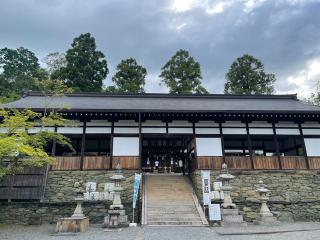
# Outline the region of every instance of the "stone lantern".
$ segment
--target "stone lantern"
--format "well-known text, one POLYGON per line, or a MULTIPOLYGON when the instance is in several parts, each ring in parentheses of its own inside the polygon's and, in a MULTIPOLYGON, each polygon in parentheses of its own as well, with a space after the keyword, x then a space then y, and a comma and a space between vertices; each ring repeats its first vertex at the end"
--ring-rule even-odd
POLYGON ((232 189, 232 187, 230 183, 230 180, 234 178, 234 176, 230 174, 229 174, 226 163, 223 163, 222 166, 221 174, 219 176, 219 180, 220 178, 222 182, 222 186, 221 189, 223 192, 224 196, 224 200, 222 206, 222 208, 236 208, 236 206, 232 201, 230 194, 232 189))
POLYGON ((77 205, 72 216, 70 217, 64 218, 60 218, 57 223, 55 232, 59 234, 62 233, 71 233, 84 232, 88 230, 89 228, 89 218, 84 215, 82 209, 82 204, 84 200, 83 196, 84 190, 82 181, 78 182, 75 182, 74 185, 76 195, 75 200, 77 205))
POLYGON ((109 178, 113 181, 114 187, 113 202, 108 211, 107 215, 104 219, 103 227, 116 228, 118 227, 129 226, 128 217, 125 213, 124 207, 121 201, 121 193, 123 190, 122 185, 121 187, 121 182, 125 180, 125 178, 121 173, 121 168, 119 162, 118 162, 116 167, 115 174, 111 177, 109 178))
POLYGON ((123 190, 122 185, 121 187, 121 182, 125 179, 123 175, 121 175, 121 170, 119 162, 116 167, 115 175, 114 175, 111 177, 110 178, 114 184, 114 194, 113 203, 110 207, 110 209, 123 209, 123 206, 121 200, 121 193, 123 190))
POLYGON ((84 217, 84 215, 82 209, 82 204, 84 200, 83 196, 84 190, 82 182, 75 182, 74 186, 75 188, 76 196, 75 200, 77 204, 76 208, 73 213, 72 218, 83 217, 84 217))
POLYGON ((257 190, 259 194, 259 199, 261 203, 260 213, 260 218, 258 222, 258 224, 268 224, 277 222, 277 219, 274 217, 269 208, 267 205, 267 203, 269 199, 268 194, 269 190, 266 187, 266 186, 261 179, 259 182, 259 186, 257 190))
POLYGON ((222 222, 222 226, 246 226, 246 224, 243 220, 243 216, 239 214, 239 212, 236 206, 232 201, 230 194, 231 194, 232 187, 229 181, 235 177, 229 173, 226 162, 225 164, 224 162, 221 169, 221 173, 218 178, 222 181, 222 185, 221 189, 223 192, 224 196, 224 200, 221 206, 222 206, 221 212, 222 222))

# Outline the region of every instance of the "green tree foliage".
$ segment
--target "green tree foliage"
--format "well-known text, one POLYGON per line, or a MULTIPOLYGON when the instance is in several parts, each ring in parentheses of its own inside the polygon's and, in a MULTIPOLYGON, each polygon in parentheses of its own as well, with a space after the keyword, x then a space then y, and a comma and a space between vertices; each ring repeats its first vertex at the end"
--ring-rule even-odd
POLYGON ((320 106, 320 81, 318 81, 316 87, 316 91, 311 93, 310 96, 304 98, 303 101, 309 104, 316 105, 316 106, 320 106))
POLYGON ((236 59, 232 64, 226 76, 226 80, 224 92, 227 94, 270 94, 274 92, 274 88, 273 85, 276 79, 274 74, 267 74, 264 70, 264 66, 261 61, 249 55, 244 55, 241 57, 236 59))
POLYGON ((169 88, 170 93, 181 94, 187 94, 191 93, 204 94, 208 93, 206 89, 201 86, 201 80, 202 78, 201 73, 200 66, 199 62, 197 62, 190 56, 188 51, 184 50, 179 50, 161 69, 162 71, 159 77, 162 78, 162 82, 169 88))
POLYGON ((0 110, 1 121, 0 124, 0 129, 5 130, 0 133, 0 178, 1 178, 9 174, 14 174, 22 170, 28 166, 35 166, 39 167, 44 165, 54 163, 54 158, 46 151, 47 146, 53 141, 63 146, 67 146, 72 149, 71 143, 69 139, 61 134, 55 132, 51 132, 47 130, 50 127, 57 125, 68 125, 67 120, 63 119, 60 114, 51 112, 45 115, 28 110, 21 111, 15 110, 0 110), (36 134, 28 134, 28 130, 35 128, 41 128, 36 134))
POLYGON ((115 84, 115 86, 111 86, 106 89, 107 92, 120 93, 142 93, 144 92, 145 80, 147 73, 146 69, 142 66, 138 65, 137 61, 136 60, 132 58, 127 58, 129 59, 122 60, 120 64, 117 65, 117 70, 116 74, 112 77, 112 80, 115 84))
POLYGON ((15 49, 10 49, 6 48, 0 49, 0 80, 1 84, 0 91, 0 96, 4 99, 13 99, 22 94, 26 90, 37 90, 37 81, 47 78, 48 76, 47 72, 39 66, 38 59, 34 53, 27 49, 22 47, 15 49))
POLYGON ((60 113, 58 113, 59 110, 68 107, 66 106, 56 105, 57 103, 53 102, 54 99, 72 91, 62 80, 43 79, 43 80, 37 82, 37 87, 44 95, 44 111, 41 113, 37 113, 27 109, 22 111, 16 110, 17 109, 8 110, 0 109, 0 129, 2 130, 0 133, 0 179, 6 175, 13 174, 20 171, 27 166, 42 166, 46 164, 50 164, 54 162, 54 158, 50 156, 48 146, 54 142, 59 145, 68 147, 73 150, 70 139, 57 132, 48 131, 48 129, 57 126, 73 126, 74 124, 71 120, 64 119, 60 113), (29 130, 35 129, 35 128, 39 130, 33 134, 29 134, 29 130))
POLYGON ((78 37, 76 37, 71 45, 72 47, 66 53, 66 60, 67 62, 66 67, 62 67, 59 71, 55 73, 55 77, 65 80, 68 86, 73 88, 77 91, 88 92, 98 92, 102 91, 103 81, 106 77, 109 71, 107 66, 107 62, 104 55, 101 51, 97 51, 96 48, 95 38, 91 36, 90 32, 85 34, 82 34, 78 37))
POLYGON ((52 78, 57 78, 54 76, 56 72, 57 72, 62 68, 66 67, 67 65, 67 63, 65 53, 53 52, 55 53, 50 53, 45 57, 41 60, 48 66, 46 68, 49 74, 53 76, 52 78))

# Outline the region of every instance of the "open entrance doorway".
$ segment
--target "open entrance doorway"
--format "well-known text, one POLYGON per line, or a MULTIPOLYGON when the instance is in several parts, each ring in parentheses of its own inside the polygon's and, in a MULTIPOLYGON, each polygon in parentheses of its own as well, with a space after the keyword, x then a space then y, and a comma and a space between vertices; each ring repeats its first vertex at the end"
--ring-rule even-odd
POLYGON ((191 164, 195 156, 194 152, 195 150, 192 139, 192 135, 186 135, 159 134, 155 135, 142 135, 142 151, 141 155, 142 165, 142 170, 147 173, 157 173, 161 174, 166 173, 175 173, 186 174, 190 173, 191 169, 191 164))

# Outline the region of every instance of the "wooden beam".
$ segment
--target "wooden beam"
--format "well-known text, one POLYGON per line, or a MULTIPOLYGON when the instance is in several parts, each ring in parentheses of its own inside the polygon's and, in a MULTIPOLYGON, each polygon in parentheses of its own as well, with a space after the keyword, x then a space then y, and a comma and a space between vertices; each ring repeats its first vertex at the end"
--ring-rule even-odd
POLYGON ((109 165, 110 163, 109 167, 110 171, 112 169, 113 155, 113 149, 114 133, 114 121, 112 121, 111 126, 111 130, 110 145, 110 161, 109 165))
POLYGON ((276 151, 278 159, 279 169, 282 169, 282 164, 280 156, 280 151, 278 139, 276 132, 275 124, 276 123, 272 122, 273 135, 276 148, 276 151))
POLYGON ((254 165, 253 156, 252 144, 250 135, 249 130, 249 126, 248 122, 245 123, 246 127, 247 139, 248 143, 249 153, 251 163, 252 169, 254 169, 254 165))
POLYGON ((196 170, 198 166, 197 157, 197 152, 196 137, 195 126, 195 122, 192 123, 193 132, 192 139, 194 147, 194 164, 195 166, 193 170, 196 170))
POLYGON ((80 166, 80 170, 83 170, 84 155, 85 149, 85 144, 86 126, 87 120, 85 119, 83 123, 83 131, 82 136, 81 147, 81 151, 80 166))
POLYGON ((141 172, 142 168, 141 170, 142 164, 142 141, 141 126, 141 113, 140 111, 138 116, 139 118, 139 155, 140 161, 139 172, 141 172))
POLYGON ((310 166, 308 158, 305 144, 303 131, 302 128, 301 123, 298 123, 300 135, 302 143, 303 151, 304 151, 304 155, 306 163, 307 170, 308 169, 310 169, 310 166))
POLYGON ((221 144, 223 159, 223 163, 225 163, 225 153, 224 138, 222 124, 223 123, 219 122, 219 130, 220 134, 221 144))

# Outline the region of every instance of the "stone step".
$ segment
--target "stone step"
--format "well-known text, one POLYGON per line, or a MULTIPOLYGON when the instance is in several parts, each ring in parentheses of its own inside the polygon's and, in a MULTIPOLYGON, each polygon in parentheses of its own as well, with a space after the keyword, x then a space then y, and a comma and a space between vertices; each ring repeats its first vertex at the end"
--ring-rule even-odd
POLYGON ((203 226, 202 221, 148 221, 148 225, 176 225, 180 225, 197 226, 203 226))
MULTIPOLYGON (((169 213, 165 214, 166 217, 171 218, 179 217, 194 218, 198 218, 199 216, 198 214, 194 213, 169 213)), ((160 213, 149 213, 148 216, 153 217, 163 217, 164 214, 160 213)))
POLYGON ((155 222, 159 222, 157 221, 161 222, 172 221, 189 222, 196 222, 200 221, 201 223, 201 218, 199 217, 192 217, 194 218, 186 217, 169 217, 165 216, 167 217, 149 217, 148 221, 155 222))
POLYGON ((192 213, 196 214, 197 212, 197 210, 195 209, 179 209, 181 210, 173 209, 161 209, 163 210, 155 209, 147 209, 148 213, 160 213, 158 214, 164 213, 169 214, 167 213, 176 214, 188 213, 192 213))
POLYGON ((147 225, 171 225, 184 226, 182 225, 191 226, 203 226, 200 216, 194 202, 192 192, 192 188, 187 178, 182 176, 175 176, 171 177, 163 176, 146 176, 146 183, 147 205, 146 207, 147 217, 147 225))
POLYGON ((172 206, 159 206, 153 205, 149 205, 148 204, 147 209, 151 211, 153 210, 158 211, 167 211, 165 210, 173 211, 171 210, 180 211, 196 211, 196 207, 192 206, 188 207, 180 207, 176 206, 178 207, 172 206))

